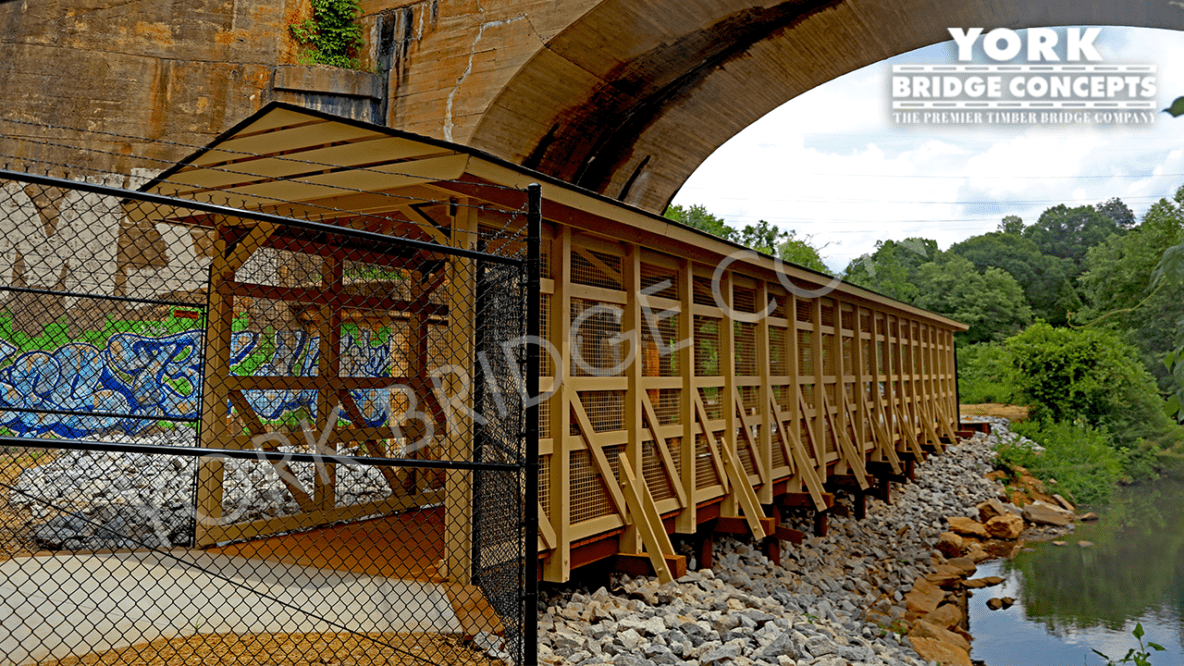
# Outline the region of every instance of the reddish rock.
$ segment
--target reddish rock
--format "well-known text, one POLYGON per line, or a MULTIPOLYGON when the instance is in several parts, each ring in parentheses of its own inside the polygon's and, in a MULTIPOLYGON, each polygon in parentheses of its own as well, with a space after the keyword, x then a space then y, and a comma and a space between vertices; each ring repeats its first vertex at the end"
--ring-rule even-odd
MULTIPOLYGON (((924 576, 926 580, 940 587, 950 589, 955 588, 966 575, 959 568, 946 564, 936 565, 936 572, 924 576)), ((964 558, 955 558, 958 559, 966 559, 964 558)))
POLYGON ((977 505, 976 507, 979 512, 980 520, 984 524, 992 518, 998 516, 1005 515, 1008 513, 1002 502, 995 498, 992 498, 977 505))
POLYGON ((968 651, 958 647, 933 638, 918 637, 909 639, 914 649, 925 661, 933 661, 943 665, 956 666, 972 666, 968 651))
POLYGON ((953 516, 947 518, 951 531, 962 536, 969 536, 983 539, 988 538, 988 533, 983 524, 966 517, 953 516))
POLYGON ((1023 531, 1024 523, 1020 517, 1010 514, 993 517, 987 521, 985 528, 991 536, 996 538, 1010 540, 1018 538, 1023 531))
POLYGON ((931 622, 927 619, 923 620, 918 620, 913 626, 909 633, 910 640, 918 637, 935 639, 947 644, 961 648, 968 651, 970 650, 970 645, 965 639, 958 635, 941 626, 931 622))
POLYGON ((944 598, 944 592, 937 586, 923 578, 919 578, 914 581, 912 590, 904 596, 905 605, 907 610, 918 615, 925 615, 935 610, 944 598))
POLYGON ((1030 523, 1043 525, 1060 526, 1065 526, 1069 524, 1069 519, 1061 512, 1047 505, 1035 503, 1024 507, 1023 512, 1023 519, 1030 523))
POLYGON ((963 613, 955 604, 941 604, 935 611, 926 616, 925 621, 937 626, 948 629, 958 625, 963 621, 963 613))
POLYGON ((967 545, 966 552, 966 557, 974 563, 976 564, 989 558, 990 554, 985 550, 981 544, 975 542, 967 545))
POLYGON ((962 555, 964 544, 964 540, 959 536, 951 532, 942 532, 935 547, 937 550, 947 557, 958 557, 962 555))
POLYGON ((973 575, 977 572, 977 567, 974 561, 969 557, 956 557, 948 560, 947 565, 958 569, 964 577, 973 575))

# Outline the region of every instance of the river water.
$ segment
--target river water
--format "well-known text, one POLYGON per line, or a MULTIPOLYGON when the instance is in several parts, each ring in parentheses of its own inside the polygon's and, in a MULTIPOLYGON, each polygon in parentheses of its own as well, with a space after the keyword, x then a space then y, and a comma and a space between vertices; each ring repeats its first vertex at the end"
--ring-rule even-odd
POLYGON ((1163 480, 1150 484, 1120 489, 1109 507, 1089 507, 1102 517, 1096 524, 1079 524, 1074 532, 1062 538, 1069 544, 1031 543, 1013 559, 982 562, 975 577, 997 575, 1006 579, 1004 585, 977 590, 969 602, 970 632, 975 637, 971 657, 990 666, 1095 666, 1106 662, 1090 651, 1095 648, 1117 660, 1138 644, 1130 632, 1141 622, 1146 634, 1143 640, 1160 644, 1167 650, 1151 654, 1152 666, 1184 665, 1184 481, 1163 480), (1008 596, 1015 598, 1017 603, 1007 610, 991 611, 986 606, 987 599, 1008 596), (1078 547, 1078 539, 1095 543, 1092 547, 1078 547))

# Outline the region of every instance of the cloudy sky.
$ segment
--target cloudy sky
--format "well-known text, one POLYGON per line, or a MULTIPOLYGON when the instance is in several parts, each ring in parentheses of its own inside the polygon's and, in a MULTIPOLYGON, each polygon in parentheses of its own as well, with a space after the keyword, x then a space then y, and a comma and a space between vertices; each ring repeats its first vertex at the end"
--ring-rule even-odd
MULTIPOLYGON (((726 143, 696 171, 673 200, 677 205, 701 204, 736 227, 763 219, 812 239, 831 269, 842 270, 850 260, 874 249, 876 240, 921 236, 936 239, 942 249, 967 237, 994 230, 1004 215, 1019 215, 1030 225, 1049 206, 1091 204, 1119 196, 1139 217, 1154 202, 1184 184, 1184 119, 1158 114, 1152 126, 975 126, 896 125, 892 122, 889 84, 892 64, 944 64, 958 62, 953 41, 927 47, 858 70, 791 100, 726 143)), ((1094 43, 1107 64, 1156 64, 1159 109, 1184 93, 1184 32, 1105 27, 1094 43)))

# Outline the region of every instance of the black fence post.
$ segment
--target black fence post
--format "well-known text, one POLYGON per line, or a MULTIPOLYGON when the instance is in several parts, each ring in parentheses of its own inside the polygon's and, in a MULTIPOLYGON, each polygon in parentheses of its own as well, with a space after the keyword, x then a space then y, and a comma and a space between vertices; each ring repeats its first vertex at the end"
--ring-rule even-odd
POLYGON ((541 252, 542 206, 541 185, 536 183, 528 186, 528 227, 526 271, 527 275, 527 314, 526 331, 531 343, 526 346, 526 403, 525 500, 524 569, 525 577, 524 604, 523 663, 527 666, 537 666, 538 622, 538 512, 539 380, 541 347, 537 342, 540 334, 541 284, 541 252))

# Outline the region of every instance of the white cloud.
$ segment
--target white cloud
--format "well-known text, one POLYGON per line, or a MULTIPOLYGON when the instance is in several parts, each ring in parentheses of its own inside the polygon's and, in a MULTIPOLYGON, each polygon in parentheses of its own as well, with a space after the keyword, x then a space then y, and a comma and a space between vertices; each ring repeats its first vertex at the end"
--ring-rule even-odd
MULTIPOLYGON (((890 120, 886 79, 893 62, 952 62, 952 42, 934 45, 866 67, 799 96, 758 121, 716 151, 686 183, 673 202, 680 204, 700 203, 738 227, 764 219, 826 245, 823 254, 831 268, 841 269, 852 259, 873 249, 876 239, 922 236, 936 239, 943 248, 970 236, 993 230, 1004 215, 1019 215, 1030 225, 1044 209, 1060 203, 1079 205, 1120 197, 1140 216, 1159 197, 1168 196, 1184 181, 1184 150, 1176 148, 1184 135, 1184 122, 1160 113, 1152 127, 974 127, 896 126, 890 120)), ((1184 90, 1184 32, 1113 27, 1104 29, 1097 45, 1107 61, 1156 64, 1161 109, 1184 90)))

